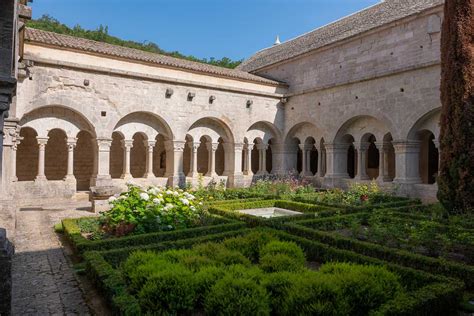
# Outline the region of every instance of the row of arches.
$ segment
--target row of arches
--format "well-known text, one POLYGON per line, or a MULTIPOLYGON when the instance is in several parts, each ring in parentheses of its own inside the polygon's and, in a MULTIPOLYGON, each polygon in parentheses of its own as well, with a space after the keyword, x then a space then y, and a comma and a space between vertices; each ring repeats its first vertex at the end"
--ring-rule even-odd
MULTIPOLYGON (((100 156, 99 141, 93 126, 73 110, 56 107, 40 108, 25 116, 20 122, 21 129, 18 137, 15 164, 15 175, 18 181, 75 179, 78 190, 88 190, 92 178, 104 171, 113 179, 168 177, 173 176, 177 170, 190 177, 195 177, 198 173, 208 176, 224 176, 239 173, 246 175, 263 175, 272 173, 295 172, 306 177, 317 176, 321 177, 338 175, 361 180, 376 179, 389 182, 400 176, 397 172, 397 151, 391 134, 383 124, 372 117, 358 117, 343 125, 331 142, 326 143, 323 132, 312 123, 306 122, 296 124, 283 137, 279 129, 270 122, 258 122, 249 127, 242 141, 236 143, 232 132, 225 123, 215 118, 203 118, 192 124, 182 140, 175 140, 169 126, 155 115, 140 112, 127 115, 116 124, 107 146, 107 169, 98 161, 100 156), (180 160, 176 160, 176 151, 183 151, 180 160)), ((416 170, 422 183, 435 183, 438 167, 437 130, 430 130, 437 115, 431 115, 420 123, 411 135, 411 143, 416 142, 418 160, 416 170)))

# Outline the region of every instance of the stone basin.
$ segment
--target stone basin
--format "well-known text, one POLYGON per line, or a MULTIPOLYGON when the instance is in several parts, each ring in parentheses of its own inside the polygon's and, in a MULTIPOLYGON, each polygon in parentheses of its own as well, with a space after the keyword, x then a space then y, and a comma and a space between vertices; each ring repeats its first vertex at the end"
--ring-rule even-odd
POLYGON ((244 214, 260 217, 267 218, 279 217, 288 216, 292 216, 299 215, 303 214, 303 213, 276 207, 271 207, 267 208, 251 209, 237 210, 237 212, 244 214))

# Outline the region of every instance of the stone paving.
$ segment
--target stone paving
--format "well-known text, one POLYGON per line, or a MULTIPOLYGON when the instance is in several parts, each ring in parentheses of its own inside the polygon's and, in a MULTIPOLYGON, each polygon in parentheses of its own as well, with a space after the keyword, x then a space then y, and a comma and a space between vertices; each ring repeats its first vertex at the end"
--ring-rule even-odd
POLYGON ((13 272, 12 315, 89 315, 90 311, 84 299, 83 294, 76 279, 70 263, 60 242, 52 227, 63 218, 87 216, 92 214, 85 211, 66 211, 59 208, 52 210, 46 210, 39 208, 19 209, 16 214, 16 226, 14 240, 16 251, 13 261, 13 272))

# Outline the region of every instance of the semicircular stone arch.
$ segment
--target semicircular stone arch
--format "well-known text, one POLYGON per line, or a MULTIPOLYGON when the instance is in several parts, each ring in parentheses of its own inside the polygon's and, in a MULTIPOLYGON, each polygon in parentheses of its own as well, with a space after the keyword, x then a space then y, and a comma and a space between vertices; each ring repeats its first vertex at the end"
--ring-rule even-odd
POLYGON ((187 134, 191 136, 195 140, 199 140, 203 136, 208 136, 212 142, 218 142, 219 138, 222 138, 224 142, 229 143, 234 143, 234 136, 230 127, 223 121, 217 118, 213 117, 205 117, 199 119, 192 124, 188 129, 187 134))
POLYGON ((37 133, 39 137, 47 137, 49 131, 56 129, 63 130, 68 137, 76 137, 81 130, 87 131, 88 132, 95 136, 96 134, 95 129, 91 122, 81 114, 68 108, 60 106, 47 106, 38 108, 24 115, 18 124, 22 127, 29 127, 34 129, 37 133))
POLYGON ((344 138, 347 135, 351 135, 355 141, 362 141, 366 138, 373 134, 377 140, 382 140, 387 133, 391 133, 391 129, 389 125, 384 121, 372 116, 368 115, 358 115, 360 116, 353 117, 344 122, 341 126, 337 131, 333 138, 335 142, 344 142, 344 138))
POLYGON ((155 114, 147 112, 133 112, 121 118, 115 125, 112 132, 119 132, 126 140, 131 140, 136 133, 141 133, 147 136, 148 139, 155 139, 157 135, 162 134, 167 140, 173 139, 173 133, 168 123, 163 119, 159 116, 155 114))
POLYGON ((265 121, 260 121, 251 125, 246 131, 244 139, 246 138, 248 142, 253 142, 256 138, 260 142, 266 144, 272 139, 277 143, 281 142, 281 133, 279 129, 273 124, 269 122, 265 121))

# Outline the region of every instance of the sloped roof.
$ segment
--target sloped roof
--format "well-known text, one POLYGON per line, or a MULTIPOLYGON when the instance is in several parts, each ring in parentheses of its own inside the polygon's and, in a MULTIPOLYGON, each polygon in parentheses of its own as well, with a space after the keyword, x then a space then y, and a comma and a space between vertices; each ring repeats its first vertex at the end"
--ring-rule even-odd
POLYGON ((61 34, 35 29, 27 28, 25 34, 25 41, 32 42, 50 46, 54 46, 109 56, 144 62, 192 71, 234 79, 238 79, 260 83, 274 85, 278 85, 282 83, 257 76, 244 71, 225 68, 202 63, 185 60, 168 56, 115 45, 61 34))
POLYGON ((264 67, 283 61, 287 60, 325 46, 351 37, 406 17, 416 14, 433 7, 443 4, 445 0, 386 0, 373 6, 344 18, 283 43, 260 51, 242 63, 237 68, 244 71, 253 72, 264 67))

